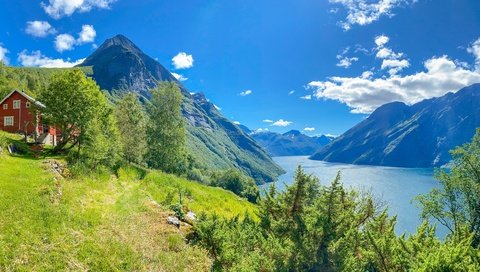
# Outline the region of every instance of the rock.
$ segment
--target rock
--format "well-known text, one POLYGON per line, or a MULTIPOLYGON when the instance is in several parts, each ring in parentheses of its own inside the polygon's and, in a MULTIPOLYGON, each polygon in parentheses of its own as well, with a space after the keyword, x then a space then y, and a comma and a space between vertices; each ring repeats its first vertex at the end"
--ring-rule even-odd
POLYGON ((181 223, 179 219, 178 218, 173 216, 169 216, 167 219, 167 223, 173 225, 174 225, 178 228, 179 228, 181 223))
POLYGON ((49 167, 51 172, 62 178, 65 178, 69 176, 69 172, 67 166, 58 161, 52 160, 47 160, 43 162, 46 164, 48 164, 49 167))
POLYGON ((193 221, 192 222, 196 220, 196 214, 191 211, 190 211, 185 215, 185 219, 189 221, 193 221))

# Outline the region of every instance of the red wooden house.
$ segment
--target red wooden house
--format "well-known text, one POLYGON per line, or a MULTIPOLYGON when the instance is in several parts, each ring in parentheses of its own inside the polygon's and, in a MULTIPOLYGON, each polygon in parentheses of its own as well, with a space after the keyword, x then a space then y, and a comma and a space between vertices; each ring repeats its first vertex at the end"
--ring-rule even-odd
POLYGON ((6 131, 12 133, 20 133, 25 135, 34 136, 34 137, 38 143, 44 143, 54 145, 57 143, 57 131, 54 127, 42 124, 41 111, 46 108, 43 104, 21 91, 14 90, 0 101, 0 130, 6 131))

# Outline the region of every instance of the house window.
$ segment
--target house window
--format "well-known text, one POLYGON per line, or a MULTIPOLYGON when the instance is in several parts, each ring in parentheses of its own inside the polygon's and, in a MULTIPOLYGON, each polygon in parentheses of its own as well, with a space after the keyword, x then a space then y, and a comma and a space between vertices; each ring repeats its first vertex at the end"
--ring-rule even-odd
POLYGON ((13 103, 13 109, 20 109, 21 101, 22 100, 14 100, 13 103))
POLYGON ((26 108, 30 108, 31 106, 31 104, 28 100, 26 103, 26 108))
POLYGON ((3 105, 3 109, 6 110, 8 109, 8 104, 6 103, 4 104, 3 105))
POLYGON ((4 118, 4 126, 13 126, 14 124, 14 120, 12 116, 7 116, 5 117, 4 118))

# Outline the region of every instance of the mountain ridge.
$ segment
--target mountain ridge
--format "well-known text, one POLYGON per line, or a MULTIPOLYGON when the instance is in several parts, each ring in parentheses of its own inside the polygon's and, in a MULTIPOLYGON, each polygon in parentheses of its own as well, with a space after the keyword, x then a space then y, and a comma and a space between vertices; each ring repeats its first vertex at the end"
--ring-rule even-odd
POLYGON ((282 134, 268 131, 256 132, 250 132, 250 136, 254 139, 272 156, 308 156, 313 154, 327 144, 331 142, 332 138, 324 135, 314 136, 309 136, 304 134, 297 130, 291 130, 282 134))
POLYGON ((450 150, 471 140, 476 128, 480 126, 480 84, 474 84, 455 92, 451 92, 440 97, 424 100, 410 106, 400 102, 394 102, 383 105, 376 110, 366 119, 337 138, 311 157, 311 159, 345 163, 405 167, 437 167, 447 164, 451 159, 450 150))

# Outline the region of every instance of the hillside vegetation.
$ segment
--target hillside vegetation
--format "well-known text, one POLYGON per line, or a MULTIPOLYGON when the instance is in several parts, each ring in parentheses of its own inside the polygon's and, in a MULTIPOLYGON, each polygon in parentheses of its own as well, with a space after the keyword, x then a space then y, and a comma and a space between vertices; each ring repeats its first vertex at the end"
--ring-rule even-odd
MULTIPOLYGON (((71 68, 48 68, 26 67, 13 67, 7 66, 0 62, 0 97, 2 98, 14 89, 23 90, 32 95, 37 95, 39 91, 44 90, 48 85, 50 79, 55 74, 62 71, 71 70, 71 68)), ((82 67, 80 68, 86 75, 92 75, 92 67, 82 67)))
POLYGON ((117 175, 102 173, 66 178, 59 175, 51 166, 62 162, 62 158, 46 158, 36 159, 28 154, 13 156, 8 155, 4 146, 13 142, 21 148, 23 144, 17 141, 16 136, 0 132, 0 147, 3 151, 0 155, 0 261, 0 270, 5 271, 151 271, 208 271, 211 265, 211 261, 205 249, 185 243, 185 235, 191 231, 191 227, 183 226, 179 228, 167 224, 166 218, 173 213, 168 210, 170 204, 178 202, 179 192, 182 192, 184 206, 198 214, 204 212, 208 214, 216 213, 228 217, 256 212, 256 207, 232 193, 219 188, 209 187, 157 171, 145 172, 137 170, 131 167, 121 168, 117 175))

